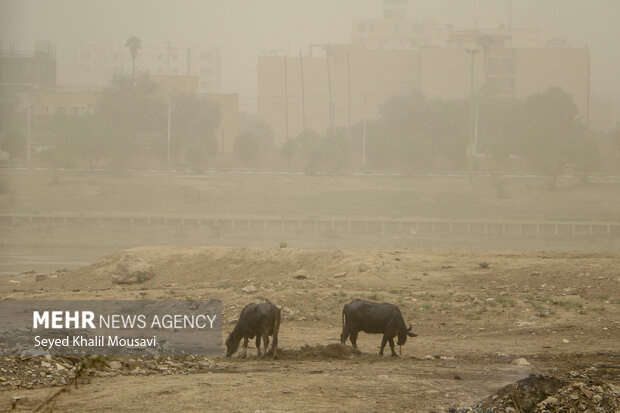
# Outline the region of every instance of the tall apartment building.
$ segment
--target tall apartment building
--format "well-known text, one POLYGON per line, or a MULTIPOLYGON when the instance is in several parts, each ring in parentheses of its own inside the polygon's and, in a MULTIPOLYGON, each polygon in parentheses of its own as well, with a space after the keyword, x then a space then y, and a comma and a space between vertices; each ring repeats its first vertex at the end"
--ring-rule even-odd
MULTIPOLYGON (((139 72, 148 72, 153 75, 170 75, 199 76, 199 93, 219 93, 221 88, 221 56, 219 48, 213 45, 199 44, 184 44, 169 42, 165 44, 155 44, 143 43, 135 62, 135 70, 139 72)), ((69 47, 59 48, 58 61, 58 84, 63 85, 71 85, 90 86, 97 89, 106 85, 115 73, 132 73, 132 59, 128 48, 122 43, 103 42, 101 43, 80 43, 69 47)))
POLYGON ((466 30, 457 29, 452 25, 440 25, 434 19, 408 17, 407 12, 408 0, 383 0, 383 17, 353 19, 352 23, 351 42, 372 49, 415 49, 423 47, 472 47, 477 46, 478 39, 483 35, 501 42, 503 47, 520 48, 541 46, 539 29, 521 29, 509 28, 502 24, 498 27, 466 30))
POLYGON ((353 24, 351 44, 334 44, 320 45, 323 51, 320 57, 313 53, 318 47, 310 47, 310 51, 305 57, 264 56, 258 58, 258 117, 273 127, 276 143, 282 143, 288 138, 297 136, 305 127, 323 134, 329 126, 347 127, 363 120, 377 117, 381 105, 389 98, 418 91, 430 98, 457 99, 468 97, 471 91, 471 70, 473 58, 475 89, 484 89, 485 98, 523 98, 557 86, 572 96, 584 121, 588 123, 590 110, 589 89, 590 54, 588 49, 571 47, 564 42, 554 41, 541 44, 538 30, 499 27, 487 29, 459 29, 449 26, 440 26, 428 19, 412 19, 407 17, 407 0, 384 0, 384 16, 379 18, 355 19, 353 24))

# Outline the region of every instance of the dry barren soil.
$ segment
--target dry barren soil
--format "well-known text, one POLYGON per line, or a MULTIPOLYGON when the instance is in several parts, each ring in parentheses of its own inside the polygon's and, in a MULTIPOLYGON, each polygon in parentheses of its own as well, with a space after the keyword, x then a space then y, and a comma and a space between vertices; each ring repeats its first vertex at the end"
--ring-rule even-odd
MULTIPOLYGON (((248 357, 125 358, 117 357, 82 378, 79 386, 61 394, 54 402, 54 411, 237 411, 245 412, 318 411, 448 411, 450 407, 471 406, 506 385, 535 373, 596 377, 613 386, 620 385, 618 362, 620 355, 620 254, 538 252, 452 251, 389 249, 319 249, 200 247, 146 247, 120 251, 104 256, 89 266, 50 279, 26 273, 0 281, 2 299, 222 299, 225 335, 230 331, 243 305, 267 298, 282 307, 283 317, 279 340, 283 355, 277 360, 248 357), (419 336, 408 340, 399 358, 377 356, 380 336, 361 333, 358 342, 363 355, 349 359, 330 359, 322 355, 319 346, 339 341, 342 305, 356 297, 397 304, 419 336), (120 285, 112 284, 113 268, 128 253, 152 265, 153 278, 140 284, 120 285)), ((0 410, 31 411, 65 382, 72 365, 62 358, 38 357, 25 360, 5 356, 0 365, 0 410)))

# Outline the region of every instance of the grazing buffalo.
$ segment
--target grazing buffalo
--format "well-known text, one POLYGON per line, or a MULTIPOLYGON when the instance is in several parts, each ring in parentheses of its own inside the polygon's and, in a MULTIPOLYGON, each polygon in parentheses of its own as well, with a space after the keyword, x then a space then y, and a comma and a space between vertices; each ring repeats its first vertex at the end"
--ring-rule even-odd
POLYGON ((345 343, 346 339, 350 336, 350 340, 354 348, 357 348, 356 342, 359 330, 371 334, 383 334, 379 355, 383 355, 384 347, 388 341, 391 349, 392 356, 398 357, 394 350, 394 346, 393 337, 398 336, 397 345, 402 346, 406 341, 408 336, 413 337, 418 336, 411 331, 412 327, 411 324, 408 329, 401 313, 397 306, 389 303, 379 303, 367 301, 359 299, 355 299, 349 303, 344 305, 342 313, 343 328, 341 335, 341 343, 345 343))
POLYGON ((244 338, 244 345, 242 357, 246 357, 247 351, 248 340, 256 336, 256 340, 257 356, 261 356, 260 344, 262 339, 264 347, 264 352, 262 356, 266 355, 269 342, 269 335, 273 336, 272 348, 274 360, 278 358, 277 349, 277 340, 281 317, 280 309, 275 305, 268 301, 263 303, 252 303, 245 306, 241 312, 240 316, 233 330, 227 338, 225 343, 227 348, 226 355, 228 358, 237 351, 241 339, 244 338))

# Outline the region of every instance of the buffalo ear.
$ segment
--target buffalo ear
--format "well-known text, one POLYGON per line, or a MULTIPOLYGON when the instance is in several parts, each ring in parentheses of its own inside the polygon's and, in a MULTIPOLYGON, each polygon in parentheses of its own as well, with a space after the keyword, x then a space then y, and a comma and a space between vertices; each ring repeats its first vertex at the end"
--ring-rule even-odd
POLYGON ((419 336, 415 333, 410 331, 406 334, 410 337, 416 337, 419 336))

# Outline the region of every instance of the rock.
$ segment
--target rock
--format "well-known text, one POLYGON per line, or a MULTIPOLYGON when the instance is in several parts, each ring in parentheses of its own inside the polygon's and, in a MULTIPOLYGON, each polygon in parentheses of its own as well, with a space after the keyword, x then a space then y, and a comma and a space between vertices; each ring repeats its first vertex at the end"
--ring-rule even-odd
POLYGON ((332 277, 335 278, 341 278, 346 276, 347 274, 347 272, 341 272, 336 274, 332 277))
POLYGON ((118 370, 122 368, 122 364, 118 361, 114 360, 109 362, 109 366, 111 369, 118 370))
POLYGON ((567 339, 563 339, 562 342, 565 344, 567 344, 571 342, 567 339))
POLYGON ((511 364, 518 366, 523 367, 531 366, 531 363, 529 362, 524 358, 515 358, 517 359, 512 360, 511 364))
POLYGON ((308 277, 307 271, 305 270, 299 270, 293 274, 293 277, 296 279, 307 279, 308 277))
POLYGON ((21 352, 21 356, 22 360, 28 359, 34 357, 38 357, 46 354, 45 350, 38 348, 34 348, 36 349, 27 349, 21 352))
POLYGON ((153 278, 154 274, 152 270, 152 266, 135 254, 129 253, 123 256, 116 266, 116 268, 112 276, 112 282, 115 284, 131 284, 142 283, 153 278))
POLYGON ((253 285, 249 285, 247 286, 242 288, 242 292, 247 294, 256 292, 259 289, 255 286, 253 285))
POLYGON ((281 242, 280 244, 280 248, 287 248, 287 243, 285 242, 281 242))
POLYGON ((364 263, 360 263, 358 267, 358 271, 360 272, 364 272, 368 270, 370 268, 364 263))
POLYGON ((46 274, 40 273, 42 274, 36 274, 35 277, 35 281, 38 282, 43 281, 48 278, 48 275, 46 274))

